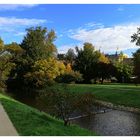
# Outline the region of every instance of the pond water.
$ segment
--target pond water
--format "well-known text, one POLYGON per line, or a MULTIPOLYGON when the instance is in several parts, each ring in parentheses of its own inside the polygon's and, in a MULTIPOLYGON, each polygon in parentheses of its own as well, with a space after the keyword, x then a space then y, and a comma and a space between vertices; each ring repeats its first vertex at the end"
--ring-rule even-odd
MULTIPOLYGON (((78 124, 79 126, 96 132, 100 135, 103 136, 140 136, 140 115, 137 114, 124 111, 115 110, 109 109, 102 107, 99 108, 97 112, 99 111, 99 114, 93 115, 89 117, 86 117, 73 120, 72 123, 78 124), (105 108, 106 112, 107 113, 102 113, 100 114, 105 108)), ((41 106, 34 100, 28 99, 24 100, 26 99, 22 100, 19 101, 22 101, 24 103, 39 109, 39 110, 46 111, 45 109, 46 108, 41 106)), ((75 117, 81 114, 73 114, 72 117, 75 117)))
POLYGON ((99 135, 104 136, 140 136, 140 115, 128 112, 115 110, 113 110, 105 113, 93 115, 90 117, 86 117, 74 120, 73 123, 77 124, 82 127, 87 129, 92 130, 98 133, 99 135))

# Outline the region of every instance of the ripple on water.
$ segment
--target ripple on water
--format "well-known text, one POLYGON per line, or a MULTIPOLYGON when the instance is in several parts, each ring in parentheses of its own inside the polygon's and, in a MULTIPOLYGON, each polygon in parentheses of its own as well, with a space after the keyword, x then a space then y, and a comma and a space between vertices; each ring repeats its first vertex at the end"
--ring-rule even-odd
POLYGON ((81 127, 89 129, 95 131, 99 134, 103 136, 132 136, 130 135, 136 136, 140 136, 140 115, 128 112, 115 110, 112 110, 112 111, 105 113, 101 114, 97 114, 93 116, 89 117, 82 118, 72 121, 75 123, 81 126, 81 127))

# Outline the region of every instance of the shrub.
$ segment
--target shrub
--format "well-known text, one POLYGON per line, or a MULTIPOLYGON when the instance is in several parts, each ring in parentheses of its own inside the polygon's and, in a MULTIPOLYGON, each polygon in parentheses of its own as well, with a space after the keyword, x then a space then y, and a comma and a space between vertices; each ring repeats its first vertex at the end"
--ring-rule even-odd
POLYGON ((83 80, 82 76, 79 72, 75 71, 69 71, 71 72, 67 72, 61 75, 56 78, 56 81, 62 83, 72 83, 79 82, 83 80))

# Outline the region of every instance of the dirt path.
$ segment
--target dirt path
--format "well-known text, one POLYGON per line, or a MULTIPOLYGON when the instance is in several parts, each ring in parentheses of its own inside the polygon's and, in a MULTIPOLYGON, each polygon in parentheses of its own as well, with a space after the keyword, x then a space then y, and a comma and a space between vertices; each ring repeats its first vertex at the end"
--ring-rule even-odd
POLYGON ((1 103, 0 104, 0 136, 18 136, 18 134, 12 123, 9 118, 3 107, 1 103))

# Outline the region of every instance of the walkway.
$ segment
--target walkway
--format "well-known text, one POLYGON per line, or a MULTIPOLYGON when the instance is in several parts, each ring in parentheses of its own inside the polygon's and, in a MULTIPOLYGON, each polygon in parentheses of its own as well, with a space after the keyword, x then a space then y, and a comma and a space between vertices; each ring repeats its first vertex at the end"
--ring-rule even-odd
POLYGON ((3 107, 1 103, 0 104, 0 136, 18 136, 18 134, 12 123, 9 118, 3 107))

